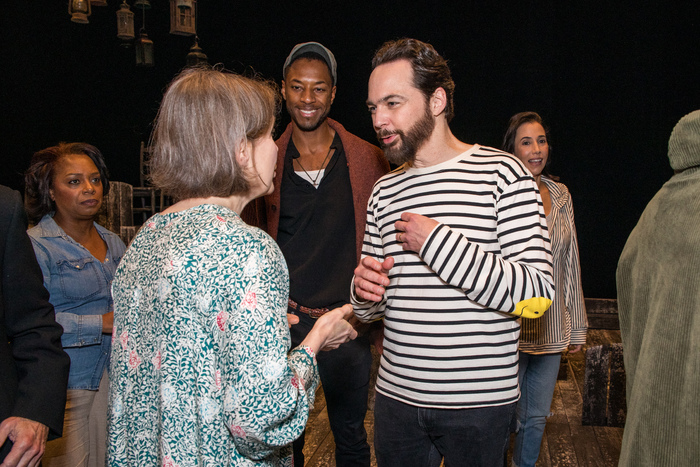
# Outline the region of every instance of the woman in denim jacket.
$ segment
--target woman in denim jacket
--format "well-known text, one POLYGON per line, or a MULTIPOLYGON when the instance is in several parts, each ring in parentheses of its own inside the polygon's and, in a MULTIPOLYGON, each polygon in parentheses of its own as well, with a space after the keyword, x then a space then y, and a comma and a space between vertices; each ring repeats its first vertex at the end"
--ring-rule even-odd
POLYGON ((43 461, 44 467, 65 466, 103 466, 105 459, 108 379, 106 374, 110 352, 113 315, 111 283, 118 264, 125 250, 125 246, 118 236, 95 223, 95 218, 109 189, 106 167, 100 150, 86 143, 61 143, 36 153, 25 176, 26 189, 25 204, 30 221, 38 224, 28 231, 56 314, 56 320, 63 328, 62 344, 71 359, 63 437, 48 443, 43 461))

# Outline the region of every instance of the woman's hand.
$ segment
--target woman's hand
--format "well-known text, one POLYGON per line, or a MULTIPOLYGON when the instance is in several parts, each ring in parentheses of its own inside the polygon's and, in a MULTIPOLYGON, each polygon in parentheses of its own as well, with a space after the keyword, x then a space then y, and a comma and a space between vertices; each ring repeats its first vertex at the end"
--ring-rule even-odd
POLYGON ((572 353, 570 354, 576 353, 582 350, 583 345, 581 344, 577 344, 579 345, 570 345, 568 351, 568 353, 572 353))
POLYGON ((330 311, 319 318, 312 329, 304 340, 301 345, 309 346, 315 353, 321 350, 331 350, 337 348, 342 344, 357 337, 357 333, 351 324, 347 321, 353 314, 352 307, 349 303, 343 306, 330 311))

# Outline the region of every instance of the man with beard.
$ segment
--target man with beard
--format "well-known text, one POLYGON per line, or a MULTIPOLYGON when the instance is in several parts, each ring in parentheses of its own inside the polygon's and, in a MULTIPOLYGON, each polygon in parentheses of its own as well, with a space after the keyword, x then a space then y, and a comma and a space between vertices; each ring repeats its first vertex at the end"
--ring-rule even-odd
MULTIPOLYGON (((287 261, 290 277, 289 313, 298 316, 299 322, 290 328, 293 346, 298 345, 310 330, 315 320, 325 312, 349 301, 348 285, 360 256, 365 225, 367 201, 375 181, 388 171, 388 164, 378 148, 349 133, 342 125, 327 117, 336 93, 336 61, 330 50, 315 41, 295 45, 283 66, 282 94, 292 121, 277 142, 279 149, 274 193, 256 201, 254 217, 249 211, 243 217, 266 230, 277 241, 287 261)), ((336 349, 317 355, 320 375, 336 445, 336 466, 370 466, 370 450, 364 425, 372 360, 368 332, 336 349)), ((304 435, 294 445, 294 466, 303 466, 304 435)))
POLYGON ((519 317, 536 318, 543 315, 553 299, 551 253, 544 212, 534 179, 520 161, 497 149, 460 142, 451 132, 454 84, 446 62, 431 45, 410 38, 386 43, 374 56, 367 103, 378 138, 389 161, 402 166, 378 180, 369 201, 362 259, 355 271, 352 302, 358 319, 367 322, 384 318, 385 334, 375 402, 375 451, 379 466, 438 466, 444 457, 445 465, 502 466, 504 450, 509 437, 509 427, 518 397, 518 355, 519 317))

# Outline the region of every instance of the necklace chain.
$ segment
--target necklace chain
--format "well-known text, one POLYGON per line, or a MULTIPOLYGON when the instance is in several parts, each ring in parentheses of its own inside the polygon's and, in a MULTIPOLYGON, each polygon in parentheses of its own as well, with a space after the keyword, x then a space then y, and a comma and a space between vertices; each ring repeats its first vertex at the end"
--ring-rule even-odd
POLYGON ((327 154, 315 178, 311 177, 310 175, 300 162, 300 158, 294 159, 306 175, 310 181, 311 180, 314 187, 318 187, 319 179, 325 168, 330 155, 333 149, 332 145, 329 149, 327 154))

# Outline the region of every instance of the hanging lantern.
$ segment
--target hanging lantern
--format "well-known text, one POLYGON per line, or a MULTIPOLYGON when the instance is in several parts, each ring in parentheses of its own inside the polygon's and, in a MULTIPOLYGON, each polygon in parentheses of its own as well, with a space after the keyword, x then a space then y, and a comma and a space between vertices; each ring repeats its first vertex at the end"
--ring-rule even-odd
POLYGON ((199 46, 198 42, 198 38, 195 38, 194 44, 191 48, 186 58, 186 67, 208 66, 208 58, 201 48, 199 46))
POLYGON ((108 6, 107 0, 89 0, 91 5, 94 6, 108 6))
POLYGON ((135 40, 136 60, 136 66, 150 67, 154 65, 154 55, 153 51, 154 45, 152 41, 148 37, 145 31, 141 30, 139 38, 135 40))
POLYGON ((137 8, 144 10, 147 9, 151 9, 151 5, 149 0, 136 0, 134 3, 134 7, 137 8))
POLYGON ((89 0, 69 0, 68 9, 70 15, 71 13, 71 21, 78 23, 85 24, 89 23, 88 18, 91 13, 91 8, 89 0))
POLYGON ((180 35, 196 35, 196 26, 194 0, 170 0, 170 33, 180 35))
POLYGON ((124 0, 116 14, 117 18, 118 38, 124 40, 132 40, 135 38, 134 29, 134 14, 125 0, 124 0))

